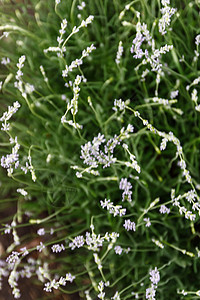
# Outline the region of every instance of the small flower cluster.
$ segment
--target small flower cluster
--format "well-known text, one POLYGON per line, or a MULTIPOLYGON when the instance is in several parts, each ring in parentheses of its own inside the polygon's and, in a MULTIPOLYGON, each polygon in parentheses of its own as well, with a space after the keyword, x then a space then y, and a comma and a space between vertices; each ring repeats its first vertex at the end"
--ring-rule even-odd
POLYGON ((52 252, 57 253, 59 253, 65 250, 65 248, 63 244, 58 245, 60 244, 55 244, 51 247, 52 251, 52 252))
POLYGON ((40 236, 46 235, 44 234, 46 233, 44 228, 41 228, 37 230, 37 234, 40 236))
POLYGON ((117 290, 113 297, 110 298, 113 300, 120 300, 121 299, 118 291, 117 290))
POLYGON ((166 28, 170 26, 171 18, 176 12, 177 10, 176 8, 172 8, 168 5, 170 5, 170 0, 161 0, 161 2, 163 6, 160 11, 161 11, 162 16, 160 20, 159 21, 159 25, 158 23, 159 28, 159 32, 163 35, 165 35, 167 33, 166 28))
POLYGON ((153 98, 148 99, 151 100, 155 103, 163 104, 165 107, 170 108, 170 105, 177 102, 178 101, 174 99, 170 100, 157 97, 153 97, 153 98))
POLYGON ((116 98, 114 101, 114 105, 112 109, 117 112, 118 111, 124 111, 125 109, 125 102, 121 99, 117 100, 116 98))
POLYGON ((164 247, 164 245, 158 240, 154 240, 156 239, 152 238, 152 242, 160 248, 163 249, 164 247))
POLYGON ((1 36, 0 35, 0 40, 5 37, 7 38, 9 36, 9 32, 3 32, 1 36))
MULTIPOLYGON (((64 40, 63 39, 63 35, 64 35, 66 31, 65 30, 67 26, 67 20, 65 19, 63 19, 61 23, 61 29, 59 30, 60 36, 57 37, 58 47, 61 48, 61 45, 64 40)), ((58 52, 58 54, 57 52, 58 56, 60 56, 63 54, 58 52)), ((65 53, 65 51, 67 49, 63 49, 65 53)))
POLYGON ((191 96, 193 103, 194 101, 197 106, 197 101, 198 99, 197 94, 197 90, 195 89, 193 89, 191 96))
POLYGON ((146 69, 142 72, 141 79, 142 82, 146 80, 146 77, 149 73, 150 72, 149 69, 146 69))
POLYGON ((195 65, 193 64, 198 61, 199 57, 199 47, 200 39, 200 35, 197 35, 195 38, 196 50, 194 50, 194 54, 195 54, 193 58, 193 63, 191 64, 195 65))
POLYGON ((144 220, 146 224, 145 225, 146 227, 150 227, 151 225, 151 223, 150 218, 145 218, 142 220, 144 220))
POLYGON ((3 57, 1 61, 2 66, 3 65, 6 65, 10 63, 10 59, 7 57, 8 58, 4 57, 3 57))
POLYGON ((79 236, 75 237, 69 245, 69 246, 73 251, 75 248, 79 248, 84 246, 85 245, 89 251, 90 250, 91 250, 95 252, 98 252, 103 245, 104 241, 110 242, 109 243, 109 248, 111 249, 119 236, 119 234, 114 232, 110 233, 106 232, 106 233, 104 236, 96 235, 94 231, 94 227, 93 225, 89 226, 91 227, 92 233, 86 232, 85 239, 83 236, 79 236))
POLYGON ((28 162, 26 162, 26 165, 21 167, 22 170, 26 175, 29 170, 31 174, 31 176, 33 181, 35 182, 37 178, 35 172, 35 170, 32 164, 32 159, 30 155, 28 155, 28 162))
POLYGON ((97 253, 93 253, 94 258, 95 262, 97 265, 99 270, 102 270, 102 267, 101 260, 98 255, 97 253))
POLYGON ((73 27, 72 31, 68 37, 64 41, 62 37, 65 32, 65 30, 67 26, 67 21, 68 20, 64 19, 61 24, 61 28, 59 31, 60 35, 57 39, 59 45, 55 47, 50 47, 46 49, 44 49, 44 53, 52 52, 56 52, 59 58, 60 56, 62 57, 64 52, 66 52, 66 48, 65 45, 70 38, 75 34, 78 33, 81 28, 87 27, 87 25, 91 24, 94 18, 94 16, 90 15, 86 20, 82 20, 81 24, 78 27, 76 26, 73 27))
POLYGON ((198 102, 197 90, 195 89, 193 89, 191 96, 191 98, 195 105, 195 109, 200 112, 200 104, 198 104, 197 100, 198 102))
POLYGON ((102 300, 106 299, 105 298, 105 292, 103 292, 104 290, 104 285, 105 285, 103 281, 100 281, 98 285, 98 292, 99 290, 98 298, 102 300))
POLYGON ((26 82, 24 87, 25 89, 25 93, 28 94, 32 94, 35 90, 35 89, 34 85, 27 83, 26 82))
POLYGON ((17 72, 16 77, 15 77, 17 81, 15 81, 14 85, 20 92, 25 99, 26 95, 26 92, 24 91, 22 78, 23 74, 22 69, 24 67, 24 63, 26 59, 25 55, 24 55, 19 58, 19 62, 17 64, 18 71, 17 72))
MULTIPOLYGON (((124 9, 120 12, 119 16, 119 20, 123 20, 122 19, 124 16, 126 11, 128 11, 133 3, 132 1, 130 4, 126 4, 124 9)), ((137 12, 138 14, 140 13, 138 12, 137 12)))
POLYGON ((110 166, 110 165, 115 163, 117 159, 113 157, 113 153, 116 146, 120 144, 123 138, 127 138, 130 132, 133 132, 133 126, 129 124, 125 130, 124 126, 120 131, 120 135, 116 135, 112 138, 110 139, 106 142, 105 136, 99 133, 97 137, 94 138, 92 142, 89 142, 82 146, 81 147, 81 156, 80 158, 84 160, 84 164, 86 164, 90 166, 92 166, 92 168, 97 168, 99 164, 104 166, 102 167, 105 168, 110 166), (105 141, 104 148, 104 153, 100 148, 100 147, 105 141))
POLYGON ((139 20, 136 26, 136 36, 132 43, 131 52, 134 54, 132 58, 139 59, 143 58, 142 63, 134 69, 138 70, 141 65, 145 65, 149 63, 151 67, 151 71, 153 71, 161 74, 162 70, 162 65, 160 61, 161 55, 165 54, 171 50, 172 50, 173 46, 174 45, 167 45, 167 44, 159 49, 155 49, 155 42, 152 38, 146 24, 145 23, 141 24, 139 20), (146 42, 151 48, 152 54, 150 54, 148 50, 143 51, 141 47, 144 42, 146 42))
MULTIPOLYGON (((62 57, 64 56, 64 52, 66 52, 66 47, 62 46, 63 40, 64 42, 63 35, 64 35, 66 31, 65 30, 67 27, 67 20, 65 19, 63 19, 60 26, 61 26, 60 30, 59 31, 60 34, 57 38, 58 46, 56 47, 49 47, 48 49, 44 49, 44 53, 51 52, 56 52, 58 57, 62 57)), ((56 5, 60 3, 59 1, 57 4, 56 2, 56 5)))
POLYGON ((12 233, 14 241, 13 245, 16 246, 20 245, 20 239, 17 233, 16 228, 15 228, 17 224, 15 220, 15 216, 11 224, 12 229, 12 233))
POLYGON ((89 294, 89 291, 87 290, 86 289, 85 294, 86 300, 92 300, 92 299, 89 294))
POLYGON ((65 78, 68 76, 68 73, 74 71, 72 70, 78 67, 83 64, 83 58, 88 57, 91 52, 97 48, 92 44, 92 45, 85 50, 85 48, 82 52, 82 56, 80 58, 73 61, 72 62, 69 67, 68 65, 65 66, 65 70, 62 71, 62 75, 64 79, 65 78))
MULTIPOLYGON (((10 274, 8 278, 8 282, 10 286, 12 289, 12 293, 15 299, 17 299, 21 297, 20 291, 18 287, 18 282, 20 275, 20 274, 17 270, 17 268, 21 260, 19 256, 20 256, 21 253, 14 251, 6 258, 7 265, 6 266, 8 270, 11 270, 10 274)), ((7 276, 9 274, 8 272, 7 276)))
POLYGON ((195 211, 197 210, 199 215, 200 215, 200 207, 199 198, 195 190, 191 190, 184 194, 177 197, 175 197, 175 190, 172 189, 171 194, 172 204, 175 206, 179 208, 179 212, 181 215, 184 214, 186 219, 193 221, 196 219, 196 214, 191 211, 187 210, 185 206, 181 206, 180 201, 180 200, 185 198, 191 205, 192 203, 192 210, 195 211))
POLYGON ((19 255, 20 257, 20 253, 16 251, 14 251, 7 257, 6 261, 9 265, 9 269, 10 268, 12 269, 16 263, 17 262, 20 260, 19 255))
POLYGON ((120 40, 118 47, 118 49, 115 61, 118 66, 120 63, 123 52, 122 40, 121 42, 120 40))
POLYGON ((44 246, 43 242, 40 242, 40 244, 36 246, 37 251, 42 252, 45 248, 45 244, 44 246))
POLYGON ((158 270, 156 266, 155 269, 154 269, 149 272, 150 276, 150 279, 152 283, 156 286, 157 286, 157 285, 160 280, 160 275, 158 270))
POLYGON ((82 21, 80 26, 76 29, 75 27, 72 31, 76 31, 78 28, 87 27, 87 25, 91 24, 94 19, 94 16, 92 15, 90 15, 87 19, 82 21))
POLYGON ((161 205, 160 210, 159 210, 161 214, 169 214, 170 213, 170 209, 165 206, 166 205, 161 205))
MULTIPOLYGON (((148 52, 147 48, 144 53, 142 49, 141 50, 142 43, 146 41, 151 47, 152 43, 152 38, 146 24, 144 22, 142 25, 139 19, 136 25, 136 36, 132 43, 131 52, 131 53, 135 53, 133 57, 134 58, 139 59, 146 55, 147 58, 148 52)), ((138 16, 139 18, 140 20, 140 16, 138 16)))
POLYGON ((173 90, 175 91, 171 91, 170 96, 171 99, 175 99, 178 95, 179 94, 179 90, 173 90))
POLYGON ((67 282, 68 281, 72 283, 75 278, 76 277, 71 275, 73 274, 69 273, 64 277, 60 277, 58 281, 55 280, 57 279, 54 279, 46 283, 45 284, 44 290, 47 292, 52 292, 52 288, 57 289, 61 286, 66 286, 67 282))
POLYGON ((186 90, 189 91, 190 88, 194 85, 198 85, 200 81, 200 76, 196 78, 195 78, 191 84, 186 86, 186 90))
POLYGON ((8 106, 8 111, 3 113, 3 115, 0 119, 1 122, 3 122, 5 123, 2 123, 2 127, 1 130, 5 131, 9 131, 10 129, 10 124, 6 122, 18 111, 18 110, 20 107, 21 106, 18 101, 17 101, 13 103, 13 106, 8 106))
POLYGON ((131 247, 126 248, 122 248, 122 247, 118 245, 116 246, 115 246, 114 250, 117 255, 121 255, 123 252, 127 254, 129 253, 131 249, 129 248, 131 247))
POLYGON ((122 216, 126 214, 126 210, 124 207, 123 209, 121 205, 117 205, 115 206, 110 200, 105 199, 103 202, 101 199, 100 203, 102 208, 106 208, 109 212, 111 215, 112 213, 114 217, 118 215, 121 217, 122 216))
POLYGON ((136 231, 136 226, 135 222, 131 222, 130 218, 129 220, 128 218, 126 221, 125 219, 124 225, 123 225, 126 230, 128 231, 132 230, 130 231, 136 231))
POLYGON ((149 271, 151 272, 149 272, 151 283, 151 287, 146 289, 146 299, 155 300, 155 296, 158 282, 160 281, 160 275, 158 270, 156 266, 155 269, 149 271))
POLYGON ((20 145, 18 144, 17 137, 15 137, 15 139, 10 140, 10 144, 15 143, 15 144, 12 149, 12 153, 10 154, 5 155, 7 156, 2 156, 1 159, 1 165, 2 167, 7 169, 8 175, 9 176, 11 176, 13 174, 14 168, 17 169, 19 165, 19 156, 18 152, 20 148, 20 145))
POLYGON ((15 299, 17 299, 21 297, 20 291, 18 287, 18 282, 20 278, 30 278, 35 275, 35 272, 38 276, 38 279, 42 282, 44 282, 46 278, 50 280, 50 277, 47 263, 46 262, 42 268, 40 259, 37 260, 30 258, 27 259, 27 264, 26 264, 19 270, 17 270, 22 258, 28 254, 28 250, 25 247, 19 250, 22 252, 18 252, 14 251, 7 257, 6 262, 2 261, 0 261, 0 281, 2 276, 8 277, 8 282, 10 286, 12 289, 12 293, 15 299), (21 259, 20 257, 21 254, 21 259))
POLYGON ((74 250, 75 248, 79 248, 84 246, 85 242, 85 240, 83 236, 81 235, 76 237, 75 237, 71 243, 69 243, 69 248, 70 246, 71 250, 74 250))
POLYGON ((119 189, 122 190, 123 190, 122 198, 122 202, 123 201, 127 200, 128 202, 132 202, 132 190, 131 192, 132 186, 130 182, 128 182, 127 178, 122 178, 119 185, 119 189))
POLYGON ((195 44, 198 46, 200 43, 200 34, 196 36, 195 39, 195 44))
POLYGON ((70 102, 67 105, 67 109, 64 115, 62 116, 61 121, 62 124, 66 123, 71 126, 72 126, 76 129, 82 129, 82 125, 81 125, 76 122, 75 121, 75 115, 77 114, 78 110, 78 102, 80 89, 79 84, 80 86, 81 81, 86 82, 86 80, 84 76, 77 75, 73 84, 73 89, 74 95, 70 102), (70 110, 73 117, 74 122, 71 120, 66 120, 66 115, 70 110))
POLYGON ((6 234, 10 234, 12 229, 12 233, 14 241, 15 242, 11 245, 11 249, 12 249, 14 245, 14 247, 19 245, 20 243, 20 239, 17 233, 16 228, 15 228, 17 224, 16 225, 15 217, 14 217, 12 222, 10 223, 12 224, 5 224, 5 226, 4 233, 6 234))
POLYGON ((128 167, 132 167, 130 168, 135 169, 139 174, 141 170, 141 169, 138 163, 135 158, 137 158, 129 151, 128 146, 128 145, 124 143, 122 146, 123 146, 123 147, 127 152, 130 156, 130 158, 131 162, 125 162, 125 165, 128 167))
POLYGON ((40 70, 43 76, 45 82, 47 83, 48 82, 48 78, 47 77, 43 66, 41 64, 40 66, 40 70))
POLYGON ((36 270, 36 275, 37 273, 38 280, 44 283, 46 279, 51 280, 49 269, 48 263, 47 262, 43 263, 43 266, 41 266, 41 262, 39 261, 40 262, 33 260, 29 260, 29 264, 30 263, 33 265, 38 264, 39 266, 36 270))
POLYGON ((100 234, 98 235, 94 233, 94 230, 92 230, 92 234, 88 232, 86 232, 86 236, 85 241, 87 245, 88 250, 91 250, 95 252, 98 252, 103 245, 103 243, 105 239, 105 238, 100 236, 100 234))
POLYGON ((21 295, 20 291, 18 287, 19 273, 15 271, 15 268, 10 274, 9 279, 8 277, 8 282, 10 286, 12 289, 12 293, 15 299, 19 299, 21 296, 21 295))
MULTIPOLYGON (((29 253, 26 247, 22 247, 24 248, 20 248, 20 249, 22 256, 23 257, 29 254, 29 253)), ((29 266, 25 266, 27 270, 27 268, 29 266)))
MULTIPOLYGON (((98 293, 99 291, 98 298, 104 300, 104 299, 106 300, 105 295, 104 289, 105 287, 109 287, 110 283, 109 281, 106 282, 100 281, 97 287, 98 293)), ((113 299, 112 297, 111 299, 113 299)))
POLYGON ((85 2, 83 0, 80 5, 77 6, 78 10, 83 10, 86 6, 85 2))
POLYGON ((121 255, 123 251, 123 248, 120 246, 115 246, 114 250, 116 254, 121 255))
POLYGON ((6 265, 7 265, 5 261, 1 260, 0 261, 0 291, 2 288, 2 284, 3 278, 1 277, 7 277, 9 273, 6 269, 6 265))

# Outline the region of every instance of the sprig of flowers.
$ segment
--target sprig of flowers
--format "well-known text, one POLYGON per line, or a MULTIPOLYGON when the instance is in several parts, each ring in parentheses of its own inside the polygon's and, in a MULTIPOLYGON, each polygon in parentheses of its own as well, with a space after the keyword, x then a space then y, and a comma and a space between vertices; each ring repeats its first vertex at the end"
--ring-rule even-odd
POLYGON ((122 44, 123 46, 122 41, 120 41, 118 47, 118 49, 115 61, 118 66, 120 63, 123 52, 123 48, 122 44))
POLYGON ((161 11, 162 16, 160 20, 159 18, 159 25, 158 23, 159 28, 159 32, 163 35, 165 35, 167 32, 167 27, 169 27, 171 22, 171 17, 175 14, 177 10, 176 8, 172 8, 168 5, 170 5, 170 0, 161 0, 161 2, 163 6, 160 11, 161 11))
POLYGON ((101 199, 100 203, 102 208, 106 208, 109 212, 111 215, 112 213, 114 217, 118 215, 120 216, 120 217, 125 215, 126 213, 126 209, 124 208, 120 205, 114 205, 113 202, 110 201, 110 199, 105 199, 103 202, 101 199))

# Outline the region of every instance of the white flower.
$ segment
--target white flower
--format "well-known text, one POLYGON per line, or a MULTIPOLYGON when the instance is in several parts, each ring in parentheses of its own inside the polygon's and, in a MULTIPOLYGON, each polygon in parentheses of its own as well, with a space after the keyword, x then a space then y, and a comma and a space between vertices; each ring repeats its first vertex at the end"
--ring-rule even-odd
POLYGON ((146 299, 155 300, 155 296, 156 292, 154 285, 152 283, 151 287, 146 289, 146 299))
POLYGON ((10 63, 10 59, 8 58, 3 57, 1 61, 1 64, 6 65, 10 63))
POLYGON ((29 253, 26 247, 22 247, 24 248, 20 248, 20 250, 22 253, 22 255, 23 257, 29 254, 29 253))
POLYGON ((146 227, 150 227, 151 225, 150 219, 148 218, 144 218, 144 220, 146 223, 145 227, 146 225, 146 227))
POLYGON ((18 101, 17 101, 13 103, 13 106, 8 106, 8 110, 6 113, 5 111, 3 115, 0 119, 0 121, 7 121, 11 118, 13 114, 15 114, 20 106, 21 106, 18 101))
POLYGON ((125 222, 123 226, 124 226, 127 231, 132 230, 132 231, 136 231, 136 226, 134 222, 130 222, 132 221, 129 219, 127 220, 125 220, 125 222))
POLYGON ((106 199, 103 202, 101 199, 100 203, 102 207, 102 208, 106 208, 109 212, 110 213, 114 215, 114 217, 118 215, 121 216, 125 215, 126 213, 126 209, 123 209, 121 205, 113 205, 113 202, 109 202, 111 201, 106 199))
POLYGON ((82 1, 80 6, 79 4, 77 7, 79 10, 83 10, 84 9, 86 5, 84 1, 82 1))
POLYGON ((71 243, 69 243, 69 248, 70 246, 71 250, 73 250, 77 247, 78 248, 83 247, 83 246, 85 243, 84 237, 81 235, 76 237, 75 237, 71 243))
POLYGON ((170 209, 165 206, 166 205, 161 205, 160 210, 159 210, 161 214, 166 214, 164 213, 169 214, 170 213, 170 209))
POLYGON ((65 277, 66 280, 71 282, 72 283, 75 278, 75 276, 71 276, 73 275, 71 273, 67 273, 65 277))
POLYGON ((159 32, 163 35, 167 33, 166 28, 170 25, 171 19, 171 18, 175 13, 178 10, 174 8, 171 8, 171 7, 167 5, 170 4, 169 1, 170 0, 162 0, 162 4, 164 7, 160 9, 162 16, 162 17, 159 21, 159 32))
POLYGON ((100 259, 97 253, 93 253, 94 259, 95 259, 95 263, 97 264, 99 270, 103 269, 102 268, 101 260, 100 259))
POLYGON ((23 189, 19 188, 18 187, 17 192, 24 196, 27 196, 29 194, 23 189))
POLYGON ((54 244, 51 248, 53 252, 57 253, 65 250, 65 248, 63 244, 59 245, 60 244, 54 244))
POLYGON ((39 230, 38 228, 37 234, 40 236, 45 235, 45 229, 44 228, 40 228, 39 230))
POLYGON ((176 91, 171 91, 170 96, 171 99, 175 99, 178 95, 179 94, 179 90, 174 90, 176 91))
POLYGON ((5 224, 4 234, 5 233, 6 234, 10 234, 12 228, 11 225, 7 224, 5 224))
POLYGON ((116 300, 120 300, 120 297, 118 292, 117 290, 115 294, 112 298, 111 296, 111 299, 116 300))
POLYGON ((195 44, 198 46, 200 43, 200 34, 196 36, 195 39, 195 44))
POLYGON ((119 64, 123 53, 123 50, 122 41, 120 41, 118 47, 118 49, 115 61, 117 63, 115 64, 119 64))
POLYGON ((38 244, 36 248, 39 252, 42 252, 43 249, 45 249, 45 246, 41 241, 39 246, 38 244))
POLYGON ((121 255, 123 250, 124 249, 120 246, 115 246, 114 250, 116 254, 121 255))
POLYGON ((19 257, 20 253, 15 251, 14 251, 7 257, 6 262, 8 262, 10 264, 14 264, 19 261, 19 257))
POLYGON ((160 275, 158 270, 156 266, 155 269, 154 269, 149 272, 150 276, 150 279, 153 284, 157 285, 160 280, 160 275))

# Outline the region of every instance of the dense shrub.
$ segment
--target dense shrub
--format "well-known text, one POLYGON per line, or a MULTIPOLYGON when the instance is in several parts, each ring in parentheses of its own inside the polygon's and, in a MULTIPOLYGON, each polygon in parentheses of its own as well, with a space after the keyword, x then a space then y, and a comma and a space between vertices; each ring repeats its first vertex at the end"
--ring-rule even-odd
POLYGON ((40 283, 47 293, 59 288, 61 294, 78 292, 80 297, 87 299, 196 299, 200 297, 198 274, 200 251, 199 241, 200 231, 199 217, 200 213, 200 173, 199 159, 200 107, 198 93, 200 79, 199 62, 200 25, 199 10, 199 1, 142 0, 126 1, 89 0, 85 2, 73 0, 27 0, 21 1, 1 0, 0 46, 1 68, 0 74, 1 100, 1 212, 8 212, 8 216, 1 220, 5 251, 2 252, 0 274, 1 278, 6 277, 16 299, 20 297, 20 278, 29 278, 40 283))

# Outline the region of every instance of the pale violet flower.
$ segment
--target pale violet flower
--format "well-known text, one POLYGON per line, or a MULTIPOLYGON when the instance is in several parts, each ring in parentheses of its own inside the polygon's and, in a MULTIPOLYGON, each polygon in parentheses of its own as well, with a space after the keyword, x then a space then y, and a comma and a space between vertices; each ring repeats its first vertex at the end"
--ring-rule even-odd
POLYGON ((51 247, 52 251, 53 252, 58 253, 65 250, 65 248, 63 244, 58 245, 60 244, 55 244, 51 247))
POLYGON ((150 278, 151 282, 155 285, 157 285, 160 280, 160 275, 158 270, 156 266, 155 269, 151 270, 150 269, 149 275, 150 273, 150 278))

